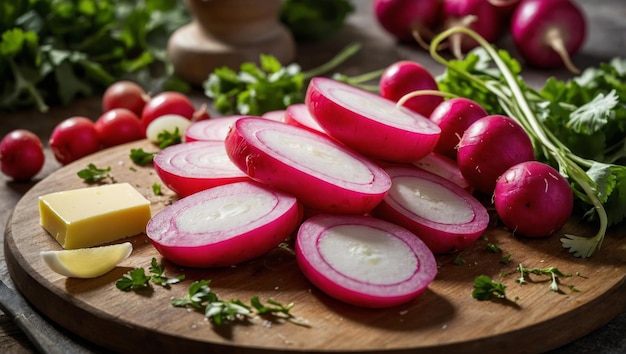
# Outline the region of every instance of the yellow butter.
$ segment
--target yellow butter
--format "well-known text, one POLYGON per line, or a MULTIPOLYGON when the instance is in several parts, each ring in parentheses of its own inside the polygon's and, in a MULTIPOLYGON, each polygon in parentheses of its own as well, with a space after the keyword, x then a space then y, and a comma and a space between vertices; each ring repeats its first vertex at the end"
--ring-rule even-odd
POLYGON ((63 248, 68 249, 84 248, 99 245, 142 233, 151 217, 150 202, 128 183, 111 184, 64 191, 39 196, 40 225, 56 239, 63 248))

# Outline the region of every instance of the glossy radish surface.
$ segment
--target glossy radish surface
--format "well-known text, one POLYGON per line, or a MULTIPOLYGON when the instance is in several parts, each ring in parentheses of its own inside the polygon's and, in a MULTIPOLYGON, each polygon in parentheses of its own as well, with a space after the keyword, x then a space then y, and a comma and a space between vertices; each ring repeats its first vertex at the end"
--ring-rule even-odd
POLYGON ((187 128, 193 123, 190 120, 177 114, 166 114, 151 121, 145 130, 146 139, 154 143, 158 143, 160 139, 160 135, 164 133, 174 134, 177 132, 182 136, 184 136, 187 128))
POLYGON ((558 232, 570 217, 573 209, 573 193, 568 181, 552 167, 543 163, 535 161, 528 161, 516 165, 504 172, 497 182, 494 192, 494 202, 497 213, 502 222, 516 234, 531 237, 546 237, 558 232))
POLYGON ((438 140, 441 130, 436 124, 419 114, 403 107, 397 107, 393 101, 363 90, 328 78, 316 77, 310 81, 306 94, 305 101, 312 115, 328 134, 357 151, 365 155, 373 158, 395 162, 412 162, 420 159, 432 152, 438 140))
POLYGON ((307 129, 320 133, 327 134, 311 114, 306 104, 300 103, 302 104, 293 104, 286 108, 285 121, 288 124, 307 129))
POLYGON ((209 189, 183 198, 168 206, 151 218, 146 227, 146 233, 154 246, 165 258, 181 266, 198 267, 219 267, 235 265, 262 255, 278 245, 295 231, 300 222, 301 212, 297 200, 289 195, 269 188, 255 182, 250 181, 229 184, 209 189))
POLYGON ((441 135, 434 150, 438 153, 456 160, 457 156, 457 147, 463 134, 468 127, 477 120, 488 115, 488 113, 482 106, 470 99, 461 97, 457 98, 452 98, 444 101, 435 108, 429 117, 434 122, 441 128, 441 135))
POLYGON ((385 168, 392 180, 392 186, 383 200, 373 212, 373 215, 407 228, 420 238, 434 254, 441 254, 465 249, 476 241, 488 226, 489 218, 486 208, 467 191, 452 182, 434 174, 417 168, 400 166, 385 168))
POLYGON ((95 127, 100 141, 104 148, 119 145, 144 138, 145 134, 143 127, 138 116, 133 112, 125 108, 114 108, 101 115, 95 122, 95 127))
POLYGON ((187 128, 184 135, 184 141, 189 142, 201 140, 202 141, 224 141, 231 127, 236 120, 245 116, 239 115, 234 115, 232 116, 216 117, 209 119, 194 122, 189 126, 187 128))
POLYGON ((55 158, 59 163, 65 165, 78 159, 96 152, 100 150, 101 146, 98 133, 95 127, 95 123, 86 117, 76 116, 65 119, 57 124, 53 130, 48 143, 55 158))
POLYGON ((45 159, 43 144, 37 135, 28 130, 20 129, 16 129, 4 136, 0 142, 0 168, 3 174, 7 175, 17 181, 26 181, 31 179, 39 173, 44 165, 45 159))
POLYGON ((118 108, 124 108, 129 110, 140 118, 145 105, 150 100, 150 96, 146 93, 142 87, 135 82, 122 80, 114 83, 107 88, 103 94, 102 103, 102 110, 105 112, 118 108))
POLYGON ((356 153, 340 145, 330 138, 314 132, 282 123, 261 118, 247 117, 236 121, 225 141, 226 151, 233 162, 253 179, 296 196, 305 206, 322 212, 360 214, 370 211, 383 197, 390 186, 389 176, 379 167, 356 153))
MULTIPOLYGON (((488 42, 493 43, 497 38, 501 31, 501 22, 499 10, 487 0, 443 0, 442 4, 443 8, 444 24, 444 28, 450 28, 456 26, 464 26, 473 30, 482 36, 488 42)), ((461 34, 455 34, 448 40, 453 54, 460 59, 463 53, 472 49, 478 45, 476 41, 469 37, 461 34)))
POLYGON ((424 37, 428 37, 428 32, 431 32, 437 25, 440 19, 440 14, 441 10, 439 0, 373 0, 373 6, 374 14, 377 21, 386 31, 402 42, 415 42, 412 32, 415 30, 421 33, 424 37))
POLYGON ((147 102, 142 111, 141 118, 142 123, 145 129, 154 120, 164 115, 174 114, 182 116, 192 121, 197 121, 209 118, 209 117, 205 110, 200 109, 196 110, 191 100, 185 95, 178 92, 169 91, 165 91, 153 97, 147 102))
POLYGON ((568 0, 553 0, 549 1, 539 0, 521 0, 511 18, 511 31, 513 40, 517 50, 527 63, 536 67, 551 68, 565 65, 573 72, 579 71, 570 60, 571 56, 578 52, 584 43, 587 27, 584 13, 575 2, 568 0))
POLYGON ((457 156, 457 163, 462 174, 477 190, 492 195, 498 177, 509 168, 519 163, 535 159, 534 148, 528 135, 518 123, 509 117, 498 115, 489 115, 474 122, 464 133, 459 144, 457 156))
MULTIPOLYGON (((394 63, 385 69, 379 80, 379 92, 381 96, 397 102, 405 95, 415 91, 426 90, 438 91, 438 86, 432 74, 420 64, 413 61, 403 60, 394 63)), ((443 101, 443 97, 436 95, 420 95, 409 99, 402 105, 428 118, 433 110, 443 101)))
POLYGON ((183 197, 190 195, 209 188, 225 184, 249 180, 248 176, 232 163, 227 154, 223 142, 219 141, 198 141, 181 144, 172 145, 160 151, 153 159, 155 171, 167 187, 183 197))
POLYGON ((322 214, 310 218, 303 222, 298 231, 295 248, 298 265, 309 281, 329 296, 353 305, 372 308, 381 308, 399 305, 412 300, 422 293, 435 278, 437 271, 436 261, 432 253, 420 239, 406 229, 391 223, 371 217, 363 216, 329 215, 322 214))

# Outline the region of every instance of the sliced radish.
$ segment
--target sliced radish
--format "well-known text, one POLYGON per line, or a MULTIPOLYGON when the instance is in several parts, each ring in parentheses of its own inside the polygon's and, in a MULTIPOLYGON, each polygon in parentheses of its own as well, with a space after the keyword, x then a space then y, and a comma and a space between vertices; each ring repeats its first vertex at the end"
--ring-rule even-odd
POLYGON ((404 227, 410 230, 423 240, 435 254, 446 253, 467 248, 483 233, 488 225, 489 217, 486 208, 467 191, 455 184, 439 176, 417 168, 407 167, 390 167, 385 170, 392 179, 392 186, 384 199, 372 213, 376 216, 404 227))
POLYGON ((277 110, 273 111, 270 111, 265 113, 260 117, 264 118, 281 122, 285 122, 285 117, 286 111, 284 110, 277 110))
POLYGON ((330 135, 361 153, 374 158, 396 162, 411 162, 421 159, 433 151, 439 137, 441 130, 436 124, 425 117, 408 109, 396 106, 395 102, 372 93, 328 78, 316 77, 310 81, 306 94, 305 101, 312 115, 326 132, 330 135))
POLYGON ((181 266, 198 267, 217 267, 234 265, 258 257, 280 244, 295 231, 301 220, 301 209, 296 199, 289 195, 272 189, 252 181, 224 185, 206 190, 181 199, 165 208, 154 216, 147 224, 146 233, 154 246, 165 258, 181 266))
POLYGON ((226 153, 223 141, 197 141, 181 144, 173 145, 162 150, 154 157, 153 162, 156 172, 166 186, 182 197, 190 195, 209 188, 225 184, 249 180, 249 177, 233 164, 226 153))
POLYGON ((321 212, 359 214, 367 213, 381 201, 391 184, 389 177, 381 168, 360 155, 340 145, 328 137, 300 128, 286 124, 261 118, 247 117, 236 121, 225 141, 226 151, 233 162, 253 179, 296 196, 306 206, 321 212))
POLYGON ((306 104, 293 104, 286 108, 285 121, 286 123, 292 125, 311 130, 315 132, 327 134, 311 114, 306 104))
POLYGON ((221 141, 223 142, 234 121, 244 116, 240 115, 218 117, 199 121, 192 123, 185 132, 184 139, 185 142, 200 141, 221 141))
POLYGON ((390 307, 406 303, 421 294, 435 278, 437 269, 434 255, 421 240, 408 230, 396 225, 376 218, 364 216, 330 215, 326 214, 314 216, 302 223, 298 231, 295 248, 297 263, 307 279, 328 295, 342 301, 359 306, 374 308, 390 307))
POLYGON ((413 163, 416 166, 422 169, 440 176, 456 184, 462 188, 471 192, 473 189, 470 184, 463 176, 455 161, 443 155, 434 152, 413 163))
POLYGON ((154 143, 158 142, 159 139, 159 135, 165 131, 172 133, 174 133, 177 129, 181 136, 184 136, 186 129, 190 126, 192 122, 188 119, 182 116, 175 114, 169 114, 158 117, 150 122, 146 129, 146 136, 148 140, 154 143))

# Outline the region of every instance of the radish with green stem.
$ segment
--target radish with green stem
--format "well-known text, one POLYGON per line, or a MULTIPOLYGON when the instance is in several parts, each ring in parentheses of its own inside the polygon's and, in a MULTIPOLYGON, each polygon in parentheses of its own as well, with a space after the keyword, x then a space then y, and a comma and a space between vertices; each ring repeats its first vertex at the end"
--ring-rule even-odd
POLYGON ((235 165, 255 180, 296 196, 306 207, 322 212, 333 213, 364 214, 370 211, 381 201, 391 184, 388 175, 377 165, 327 136, 283 123, 260 118, 246 117, 236 121, 226 139, 225 144, 227 153, 235 165))
POLYGON ((318 77, 311 80, 306 93, 305 101, 312 115, 324 130, 331 136, 360 153, 372 158, 394 162, 412 162, 424 157, 433 151, 441 131, 437 125, 425 117, 411 110, 396 105, 393 101, 367 91, 328 78, 318 77))
MULTIPOLYGON (((429 90, 439 90, 435 79, 429 71, 417 62, 407 60, 403 60, 392 64, 385 69, 379 80, 379 93, 381 96, 391 100, 397 102, 404 96, 414 91, 429 90)), ((403 102, 403 106, 412 110, 426 117, 430 115, 437 105, 443 101, 443 96, 432 94, 424 94, 418 96, 412 97, 403 102)))
POLYGON ((301 220, 301 207, 294 197, 252 181, 228 184, 202 191, 181 199, 166 207, 151 218, 146 227, 146 233, 152 244, 163 257, 178 265, 192 267, 221 267, 235 265, 262 255, 277 246, 291 235, 297 228, 301 220))
POLYGON ((594 237, 585 237, 567 234, 561 240, 563 246, 576 256, 585 258, 591 256, 601 245, 606 233, 609 222, 607 211, 603 202, 607 197, 595 178, 600 174, 612 177, 619 173, 620 166, 613 165, 583 158, 575 154, 549 130, 544 125, 533 108, 520 85, 519 78, 511 70, 508 63, 511 58, 504 57, 488 42, 477 33, 467 28, 461 27, 455 27, 444 32, 434 39, 431 48, 431 55, 434 59, 455 71, 462 77, 486 89, 498 99, 502 107, 506 111, 520 123, 531 137, 534 143, 544 156, 558 164, 558 170, 567 177, 577 198, 591 207, 590 212, 597 216, 600 225, 594 237), (494 79, 493 73, 487 76, 478 77, 454 65, 441 56, 437 51, 438 45, 456 32, 461 32, 474 38, 480 45, 496 66, 500 74, 501 79, 494 79))
POLYGON ((546 164, 535 161, 529 161, 515 165, 503 173, 498 180, 495 187, 493 200, 498 216, 507 227, 511 229, 514 233, 529 237, 547 237, 559 231, 570 217, 573 209, 573 193, 567 180, 552 167, 546 164))
POLYGON ((432 38, 433 32, 440 20, 441 12, 441 8, 439 0, 373 0, 373 11, 378 23, 390 34, 394 36, 397 40, 404 42, 409 42, 414 40, 414 33, 418 33, 420 37, 427 39, 432 38))
POLYGON ((190 195, 216 186, 249 180, 249 177, 233 164, 226 153, 223 141, 194 141, 170 146, 158 152, 153 159, 154 168, 157 174, 166 186, 182 197, 190 195))
POLYGON ((463 134, 468 127, 477 120, 488 115, 488 113, 484 108, 474 101, 467 98, 459 97, 455 97, 442 102, 435 108, 429 117, 432 121, 439 125, 441 132, 440 138, 435 148, 435 152, 456 160, 457 156, 457 147, 463 134))
POLYGON ((470 125, 464 133, 458 146, 457 161, 460 170, 463 175, 477 190, 487 194, 492 194, 498 178, 509 168, 519 163, 535 159, 535 152, 531 141, 525 130, 514 119, 500 115, 490 115, 479 119, 470 125))
POLYGON ((358 306, 372 308, 385 308, 404 304, 414 299, 424 292, 436 276, 437 268, 435 257, 422 241, 411 232, 399 226, 376 218, 364 216, 326 215, 322 214, 310 218, 303 222, 298 231, 295 247, 296 259, 299 267, 308 280, 328 295, 341 301, 358 306))
MULTIPOLYGON (((489 1, 483 0, 443 0, 443 4, 444 28, 450 28, 459 26, 463 26, 469 28, 478 33, 486 40, 493 43, 498 37, 501 31, 501 24, 498 11, 489 1)), ((452 52, 457 58, 461 58, 463 53, 479 45, 474 39, 461 33, 455 33, 447 38, 448 43, 452 52)))
POLYGON ((577 4, 569 0, 522 0, 518 5, 511 19, 511 33, 516 48, 528 64, 542 68, 552 68, 564 66, 574 73, 580 72, 573 63, 570 57, 580 50, 584 42, 586 34, 586 21, 583 12, 577 4))
POLYGON ((485 207, 465 189, 442 177, 414 167, 394 166, 385 169, 392 181, 392 186, 383 200, 373 211, 373 215, 406 228, 419 237, 436 255, 465 249, 475 242, 486 229, 489 222, 489 216, 485 207))

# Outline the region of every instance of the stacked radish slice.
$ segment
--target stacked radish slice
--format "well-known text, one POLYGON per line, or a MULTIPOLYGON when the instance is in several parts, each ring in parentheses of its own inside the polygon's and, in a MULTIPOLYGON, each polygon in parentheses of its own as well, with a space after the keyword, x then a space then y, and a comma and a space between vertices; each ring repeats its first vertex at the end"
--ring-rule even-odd
POLYGON ((247 116, 217 118, 192 124, 187 133, 190 141, 210 137, 210 122, 220 120, 215 129, 228 129, 223 140, 189 142, 162 150, 154 159, 156 170, 165 183, 183 198, 156 214, 147 227, 147 235, 165 258, 182 265, 196 267, 228 266, 256 257, 295 235, 297 262, 304 275, 321 290, 342 301, 364 307, 389 307, 409 301, 424 291, 437 275, 433 252, 446 252, 465 248, 483 232, 488 222, 487 211, 464 188, 471 189, 454 163, 432 153, 440 134, 439 126, 418 113, 399 107, 392 101, 330 79, 313 78, 307 92, 305 104, 291 106, 284 113, 285 121, 247 116), (217 174, 219 169, 228 170, 228 178, 217 174), (421 169, 415 165, 426 167, 439 175, 421 169), (302 222, 303 215, 315 215, 302 222))

